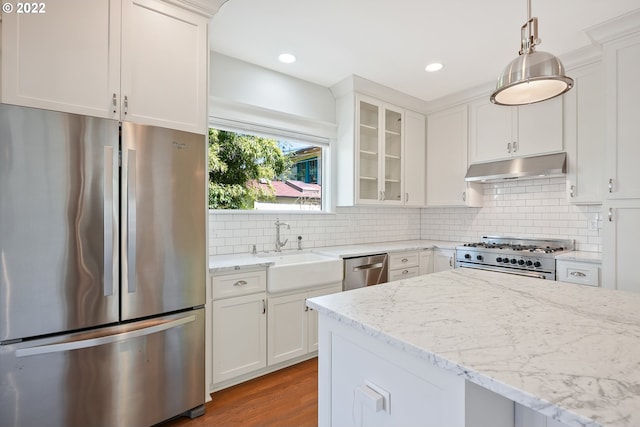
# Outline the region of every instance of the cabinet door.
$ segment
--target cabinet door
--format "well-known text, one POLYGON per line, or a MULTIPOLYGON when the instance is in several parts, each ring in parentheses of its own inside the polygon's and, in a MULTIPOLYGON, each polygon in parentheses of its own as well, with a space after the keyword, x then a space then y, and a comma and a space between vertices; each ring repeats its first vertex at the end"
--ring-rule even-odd
POLYGON ((567 178, 568 194, 569 202, 577 204, 601 204, 603 200, 603 188, 604 176, 603 159, 605 155, 605 107, 603 101, 605 95, 602 62, 569 71, 575 82, 575 87, 564 95, 565 117, 565 123, 564 127, 568 166, 567 178))
POLYGON ((426 250, 421 252, 420 251, 419 262, 419 269, 420 275, 430 274, 433 273, 434 266, 433 260, 433 256, 434 250, 426 250))
POLYGON ((640 126, 638 100, 640 96, 640 86, 637 81, 637 77, 640 73, 640 37, 636 36, 610 46, 605 46, 605 76, 607 83, 606 91, 607 133, 607 174, 606 179, 610 186, 606 196, 610 199, 640 198, 640 169, 637 164, 640 157, 640 144, 638 140, 640 133, 640 126))
POLYGON ((517 136, 514 140, 516 144, 512 150, 514 156, 528 156, 553 152, 562 151, 563 147, 563 97, 557 97, 547 101, 518 107, 517 108, 517 124, 514 122, 514 129, 517 125, 517 136))
POLYGON ((455 268, 455 251, 451 250, 446 250, 438 249, 434 251, 434 257, 433 261, 434 265, 433 272, 436 273, 442 271, 450 270, 455 268))
POLYGON ((636 265, 637 260, 635 249, 640 238, 640 200, 628 201, 612 202, 605 206, 604 214, 609 217, 604 220, 603 231, 603 248, 602 283, 603 287, 635 292, 640 292, 640 271, 636 265))
POLYGON ((206 134, 206 118, 208 54, 207 21, 204 17, 169 4, 155 0, 123 0, 122 15, 122 87, 121 91, 122 107, 121 119, 139 123, 159 126, 206 134))
POLYGON ((409 206, 420 207, 425 205, 426 173, 426 120, 424 115, 409 111, 405 111, 404 136, 404 186, 405 190, 404 202, 405 206, 409 206))
MULTIPOLYGON (((429 115, 427 119, 427 206, 469 206, 477 205, 480 201, 469 193, 464 177, 467 169, 467 105, 462 105, 429 115)), ((474 188, 474 193, 478 190, 474 188)))
POLYGON ((380 111, 380 106, 372 101, 357 98, 356 112, 357 132, 357 165, 356 163, 358 183, 356 188, 358 203, 377 203, 381 199, 380 180, 380 161, 381 157, 380 148, 380 130, 381 126, 380 111))
POLYGON ((43 3, 46 13, 34 14, 4 13, 2 17, 2 71, 1 101, 5 103, 106 118, 113 117, 112 96, 120 91, 120 0, 94 0, 90 1, 56 0, 55 2, 43 3))
POLYGON ((273 365, 303 355, 307 353, 307 313, 305 303, 307 292, 290 295, 268 298, 268 365, 273 365))
POLYGON ((266 293, 245 296, 213 301, 212 308, 212 356, 213 360, 212 381, 215 384, 264 367, 267 363, 266 350, 267 346, 266 293))
MULTIPOLYGON (((308 329, 308 352, 318 351, 318 315, 316 311, 308 307, 307 313, 308 329)), ((342 284, 338 283, 333 287, 320 289, 308 292, 307 298, 312 298, 342 291, 342 284)))
POLYGON ((385 204, 404 204, 404 140, 402 132, 403 128, 403 112, 399 109, 395 109, 385 106, 383 119, 384 127, 384 132, 382 140, 383 146, 384 159, 381 165, 381 174, 384 178, 384 184, 382 188, 382 199, 385 204))
POLYGON ((513 144, 512 127, 512 121, 513 107, 501 106, 491 103, 488 96, 470 103, 470 124, 469 155, 471 163, 491 161, 511 157, 513 144))

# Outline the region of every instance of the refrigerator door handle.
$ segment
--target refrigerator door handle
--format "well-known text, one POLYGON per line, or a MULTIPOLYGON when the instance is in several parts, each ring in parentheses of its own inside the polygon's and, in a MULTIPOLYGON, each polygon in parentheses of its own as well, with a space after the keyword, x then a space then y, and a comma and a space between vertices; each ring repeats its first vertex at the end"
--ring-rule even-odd
POLYGON ((56 353, 116 343, 160 332, 195 321, 197 317, 192 313, 176 319, 169 319, 161 323, 157 323, 157 319, 142 323, 138 329, 116 334, 110 334, 93 338, 85 339, 72 340, 60 343, 22 348, 15 351, 15 357, 22 357, 52 353, 56 353))
POLYGON ((113 279, 114 255, 113 251, 114 247, 113 240, 114 234, 113 230, 114 226, 113 203, 113 146, 105 146, 103 164, 104 168, 103 187, 103 267, 103 282, 104 296, 108 296, 113 295, 114 284, 113 279))
POLYGON ((135 293, 137 288, 136 281, 136 193, 136 150, 128 149, 127 174, 127 253, 126 259, 127 265, 127 288, 129 293, 135 293))

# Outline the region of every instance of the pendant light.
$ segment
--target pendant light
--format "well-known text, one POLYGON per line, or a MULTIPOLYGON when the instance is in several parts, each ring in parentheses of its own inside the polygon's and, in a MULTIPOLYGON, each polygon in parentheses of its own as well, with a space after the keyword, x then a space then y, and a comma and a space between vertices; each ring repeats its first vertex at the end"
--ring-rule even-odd
POLYGON ((571 89, 574 83, 573 79, 565 75, 564 68, 560 60, 550 53, 535 50, 535 46, 542 42, 538 37, 538 19, 531 16, 531 0, 527 0, 528 14, 528 20, 521 28, 521 46, 518 57, 507 66, 499 78, 496 89, 490 98, 491 102, 500 105, 521 105, 530 104, 546 100, 560 95, 571 89))

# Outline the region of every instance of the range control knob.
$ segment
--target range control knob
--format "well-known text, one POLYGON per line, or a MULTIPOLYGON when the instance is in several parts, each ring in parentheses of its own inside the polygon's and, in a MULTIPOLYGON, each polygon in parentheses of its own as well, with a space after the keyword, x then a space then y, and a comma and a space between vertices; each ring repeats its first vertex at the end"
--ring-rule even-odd
POLYGON ((534 263, 530 260, 527 260, 526 263, 527 266, 532 266, 533 264, 534 263))
POLYGON ((503 261, 502 262, 506 264, 507 264, 511 261, 507 258, 503 258, 503 261))
POLYGON ((483 256, 481 255, 477 255, 476 258, 476 260, 481 261, 483 260, 483 256))
POLYGON ((496 260, 497 263, 500 263, 504 260, 500 257, 497 257, 496 260))
POLYGON ((541 263, 539 261, 535 261, 534 263, 534 267, 538 268, 541 267, 541 263))
POLYGON ((525 263, 526 262, 522 259, 520 259, 519 261, 518 259, 518 264, 520 265, 524 265, 525 263))
POLYGON ((510 260, 511 264, 516 264, 517 262, 517 260, 516 259, 512 259, 510 260))
POLYGON ((467 254, 464 255, 464 258, 467 259, 471 259, 471 255, 467 253, 467 254))

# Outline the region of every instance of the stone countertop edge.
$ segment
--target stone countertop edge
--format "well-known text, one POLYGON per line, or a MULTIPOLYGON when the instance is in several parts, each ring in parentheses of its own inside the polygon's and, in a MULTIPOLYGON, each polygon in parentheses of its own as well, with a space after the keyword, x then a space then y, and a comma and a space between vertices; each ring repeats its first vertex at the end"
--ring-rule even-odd
POLYGON ((438 273, 383 285, 308 299, 307 305, 322 314, 414 356, 570 426, 597 427, 637 427, 640 416, 640 395, 632 390, 635 386, 640 387, 639 375, 630 373, 630 358, 639 342, 637 321, 640 315, 632 313, 640 302, 640 296, 624 292, 568 284, 560 289, 537 279, 476 270, 463 269, 438 273), (464 335, 464 329, 454 330, 456 324, 466 328, 468 334, 478 329, 478 339, 490 350, 476 349, 474 354, 466 348, 473 339, 464 335), (590 356, 582 357, 580 351, 584 351, 584 341, 594 341, 603 334, 611 334, 610 340, 593 349, 590 356), (504 324, 489 323, 487 319, 509 318, 510 311, 513 318, 505 320, 507 329, 527 315, 534 316, 530 325, 517 325, 503 335, 504 324), (555 326, 539 323, 549 312, 567 322, 555 326), (621 344, 631 352, 624 359, 614 354, 621 344), (615 384, 626 385, 630 391, 620 390, 621 396, 610 390, 615 384), (489 302, 502 304, 478 314, 489 302), (484 319, 486 323, 470 324, 475 318, 484 319), (428 334, 423 333, 426 324, 432 325, 428 334), (619 361, 610 367, 608 357, 619 361), (514 351, 505 355, 499 352, 505 349, 514 351), (413 308, 395 304, 415 304, 413 308), (547 343, 548 348, 541 348, 539 343, 547 343), (437 313, 436 319, 430 318, 430 313, 437 313), (409 293, 416 302, 408 301, 409 293), (414 320, 407 323, 407 314, 414 320), (584 363, 574 367, 576 360, 584 363), (435 285, 433 292, 427 286, 435 285), (427 348, 440 345, 440 349, 427 348), (556 302, 555 291, 560 297, 556 302))

